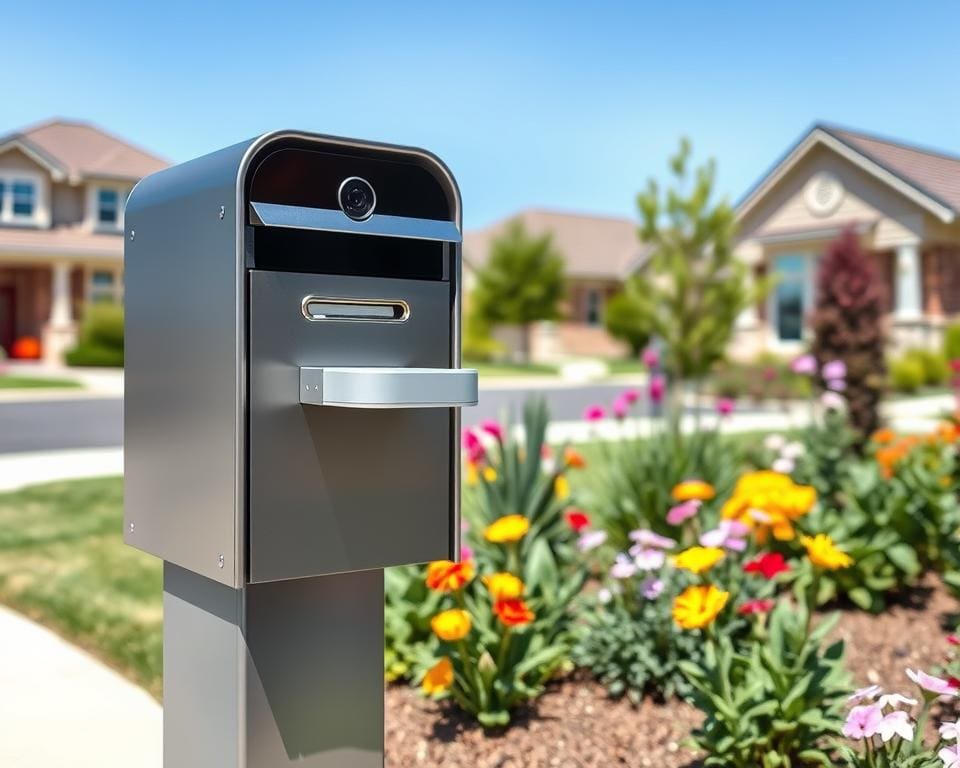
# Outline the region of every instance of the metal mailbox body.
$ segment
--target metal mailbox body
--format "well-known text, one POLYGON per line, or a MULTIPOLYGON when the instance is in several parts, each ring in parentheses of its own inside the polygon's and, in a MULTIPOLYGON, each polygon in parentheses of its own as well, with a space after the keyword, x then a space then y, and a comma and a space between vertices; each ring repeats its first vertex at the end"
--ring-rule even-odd
POLYGON ((251 584, 457 557, 459 514, 458 407, 476 398, 476 373, 460 371, 460 197, 452 176, 439 160, 422 150, 278 131, 146 177, 131 193, 125 213, 126 260, 125 541, 178 566, 236 589, 251 584), (367 177, 377 194, 375 213, 363 221, 353 220, 336 207, 334 178, 367 177))

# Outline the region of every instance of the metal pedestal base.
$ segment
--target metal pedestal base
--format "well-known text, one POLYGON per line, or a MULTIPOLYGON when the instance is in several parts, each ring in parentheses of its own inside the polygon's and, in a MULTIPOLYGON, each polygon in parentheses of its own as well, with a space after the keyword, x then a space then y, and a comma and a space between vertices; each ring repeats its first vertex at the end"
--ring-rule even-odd
POLYGON ((171 564, 164 563, 164 768, 383 768, 383 573, 379 570, 250 585, 237 591, 171 564))

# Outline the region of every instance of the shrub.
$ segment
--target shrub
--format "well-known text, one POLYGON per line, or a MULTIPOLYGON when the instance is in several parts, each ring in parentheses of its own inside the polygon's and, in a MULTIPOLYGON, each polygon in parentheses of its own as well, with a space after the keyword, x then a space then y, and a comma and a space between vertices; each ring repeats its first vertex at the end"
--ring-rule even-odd
POLYGON ((949 361, 960 359, 960 322, 955 322, 946 326, 944 333, 943 346, 944 357, 949 361))
POLYGON ((633 358, 638 358, 649 342, 651 333, 650 324, 646 316, 631 294, 622 290, 607 301, 604 311, 604 324, 610 335, 625 342, 629 346, 633 358))
POLYGON ((124 317, 122 304, 96 303, 86 306, 80 332, 79 342, 75 348, 67 352, 66 361, 68 365, 81 366, 118 367, 124 364, 124 317))
POLYGON ((738 399, 746 399, 755 402, 770 400, 803 399, 811 395, 810 378, 793 373, 788 363, 768 355, 762 355, 752 362, 746 363, 725 362, 714 369, 710 382, 710 387, 717 395, 738 399))
MULTIPOLYGON (((858 434, 858 444, 862 445, 879 426, 879 403, 885 381, 883 306, 884 300, 882 284, 876 277, 873 262, 861 249, 857 235, 848 228, 828 249, 820 264, 817 277, 817 303, 810 320, 814 333, 812 351, 823 371, 830 365, 843 368, 844 387, 843 391, 851 424, 858 434)), ((823 386, 830 388, 829 377, 824 377, 823 386)))
POLYGON ((890 378, 892 387, 897 391, 903 393, 914 393, 924 384, 925 375, 922 362, 914 357, 906 356, 893 361, 890 368, 890 378))
POLYGON ((923 383, 928 386, 941 386, 949 381, 950 373, 948 362, 942 354, 926 349, 916 348, 907 351, 905 356, 918 361, 923 371, 923 383))

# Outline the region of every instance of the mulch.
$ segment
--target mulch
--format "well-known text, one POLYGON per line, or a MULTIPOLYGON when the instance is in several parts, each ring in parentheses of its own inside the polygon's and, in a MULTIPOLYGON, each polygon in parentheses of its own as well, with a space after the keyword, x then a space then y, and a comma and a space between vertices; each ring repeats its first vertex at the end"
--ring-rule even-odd
MULTIPOLYGON (((697 710, 679 701, 659 705, 647 699, 637 708, 625 700, 610 700, 602 687, 581 674, 553 684, 544 696, 529 707, 516 713, 511 728, 489 734, 447 702, 434 702, 421 697, 407 686, 390 686, 386 693, 386 765, 390 768, 425 766, 440 768, 592 768, 623 766, 665 768, 694 768, 699 765, 696 754, 682 745, 685 736, 702 720, 697 710)), ((875 616, 846 609, 834 634, 846 641, 847 663, 857 687, 878 683, 890 691, 913 692, 904 670, 908 667, 928 670, 944 662, 949 648, 944 637, 955 628, 960 604, 932 576, 899 597, 883 615, 875 616)))

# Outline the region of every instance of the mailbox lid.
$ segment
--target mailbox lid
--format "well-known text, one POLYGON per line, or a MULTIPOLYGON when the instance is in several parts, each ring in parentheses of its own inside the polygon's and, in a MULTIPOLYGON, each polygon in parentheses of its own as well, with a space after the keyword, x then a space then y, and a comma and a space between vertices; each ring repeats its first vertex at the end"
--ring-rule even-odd
POLYGON ((249 430, 248 513, 249 581, 260 582, 453 558, 454 476, 457 451, 455 411, 449 408, 345 408, 300 404, 300 367, 345 367, 450 368, 452 287, 449 281, 405 280, 253 270, 249 274, 249 430), (309 321, 303 310, 307 297, 347 300, 402 302, 410 311, 401 322, 378 319, 309 321))

